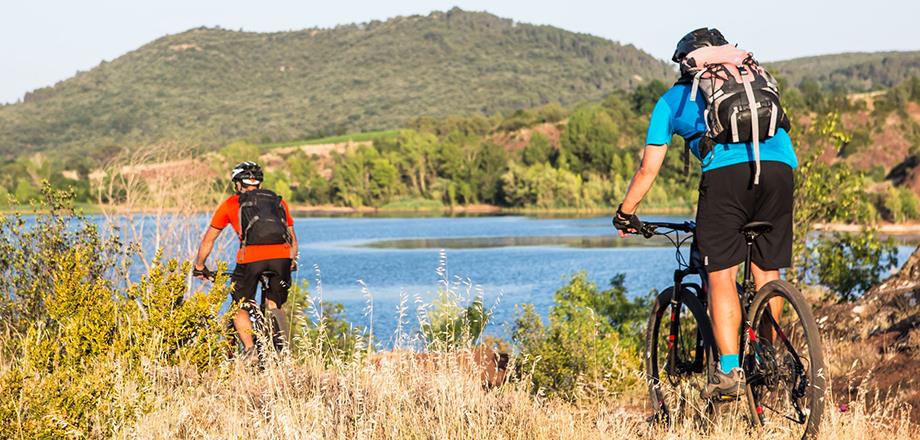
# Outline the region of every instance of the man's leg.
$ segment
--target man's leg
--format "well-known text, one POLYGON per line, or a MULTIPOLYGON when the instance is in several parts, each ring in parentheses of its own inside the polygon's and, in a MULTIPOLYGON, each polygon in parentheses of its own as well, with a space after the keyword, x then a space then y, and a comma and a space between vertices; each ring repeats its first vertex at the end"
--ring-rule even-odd
POLYGON ((731 399, 739 397, 743 392, 744 378, 740 368, 739 349, 739 330, 742 318, 740 302, 736 286, 737 266, 731 267, 709 273, 710 314, 715 338, 720 354, 719 358, 720 370, 710 377, 708 382, 701 393, 702 398, 731 399))
POLYGON ((287 300, 289 291, 291 284, 291 259, 275 259, 268 263, 270 269, 279 275, 269 280, 269 292, 262 294, 266 296, 266 307, 270 310, 278 310, 280 315, 278 325, 287 326, 286 315, 281 307, 287 300))
POLYGON ((737 265, 729 268, 709 273, 710 312, 715 340, 720 352, 723 372, 727 372, 738 365, 739 343, 739 331, 741 320, 741 308, 736 286, 737 272, 737 265))
MULTIPOLYGON (((251 300, 255 298, 257 279, 257 272, 260 268, 253 266, 257 263, 250 263, 246 264, 237 264, 231 277, 232 287, 232 298, 234 302, 239 302, 251 300)), ((241 308, 234 313, 233 324, 245 349, 249 349, 254 347, 254 341, 252 325, 249 314, 245 309, 241 308)))
POLYGON ((246 350, 254 346, 253 332, 249 313, 241 307, 234 316, 233 324, 246 350))

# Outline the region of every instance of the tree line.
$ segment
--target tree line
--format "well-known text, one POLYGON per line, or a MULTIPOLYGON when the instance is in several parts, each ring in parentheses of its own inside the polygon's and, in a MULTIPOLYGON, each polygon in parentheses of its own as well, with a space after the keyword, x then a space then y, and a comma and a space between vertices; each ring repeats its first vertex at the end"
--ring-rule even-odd
MULTIPOLYGON (((515 208, 554 209, 593 209, 614 207, 624 193, 641 157, 649 114, 659 96, 667 89, 666 83, 651 81, 633 90, 613 92, 601 101, 566 107, 554 103, 497 116, 478 114, 441 117, 422 116, 409 121, 404 129, 374 137, 372 142, 322 157, 291 149, 268 167, 266 184, 294 204, 360 207, 431 207, 484 204, 515 208), (527 141, 514 143, 507 140, 515 136, 527 141)), ((890 171, 876 164, 860 173, 864 189, 888 180, 897 184, 869 194, 875 210, 891 221, 907 221, 920 218, 920 204, 911 188, 900 185, 920 157, 920 125, 907 115, 909 105, 920 102, 920 79, 912 78, 876 97, 871 112, 863 101, 853 101, 839 91, 827 90, 806 84, 785 90, 783 102, 794 118, 811 114, 811 128, 797 124, 792 133, 801 159, 821 144, 818 140, 828 132, 825 115, 837 115, 833 132, 839 133, 838 162, 847 167, 847 158, 874 147, 872 138, 892 113, 900 120, 898 130, 914 145, 903 164, 890 171), (867 121, 844 128, 842 120, 859 111, 868 115, 867 121)), ((93 188, 106 182, 88 178, 99 165, 91 158, 74 159, 52 154, 32 154, 0 166, 0 207, 12 200, 23 203, 36 197, 44 179, 59 188, 73 188, 76 202, 120 202, 103 197, 93 188)), ((684 169, 682 140, 675 136, 658 180, 643 205, 649 209, 691 210, 696 198, 694 183, 699 167, 693 162, 688 171, 684 169)), ((219 150, 213 174, 215 181, 225 180, 226 168, 236 161, 249 160, 281 151, 239 140, 219 150)))

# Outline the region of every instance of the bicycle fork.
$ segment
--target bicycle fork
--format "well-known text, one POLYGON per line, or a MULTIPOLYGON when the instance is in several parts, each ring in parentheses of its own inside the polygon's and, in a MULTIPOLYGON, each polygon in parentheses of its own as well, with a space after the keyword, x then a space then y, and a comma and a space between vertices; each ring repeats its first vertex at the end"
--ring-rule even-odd
MULTIPOLYGON (((682 280, 686 277, 692 274, 699 274, 698 270, 690 268, 674 271, 674 279, 673 292, 670 303, 670 313, 669 334, 667 339, 668 355, 666 370, 669 375, 674 375, 683 373, 679 370, 685 366, 678 365, 678 350, 680 334, 680 314, 683 290, 682 285, 682 280)), ((702 339, 697 335, 697 344, 693 362, 693 367, 698 368, 701 361, 700 351, 702 348, 702 339)))

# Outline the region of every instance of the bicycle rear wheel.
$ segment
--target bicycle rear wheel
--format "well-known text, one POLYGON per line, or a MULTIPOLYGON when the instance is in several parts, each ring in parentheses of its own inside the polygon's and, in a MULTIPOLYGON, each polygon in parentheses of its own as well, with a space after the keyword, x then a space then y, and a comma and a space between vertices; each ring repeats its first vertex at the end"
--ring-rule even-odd
POLYGON ((714 364, 712 358, 714 343, 711 327, 706 311, 694 291, 685 287, 682 291, 679 313, 673 313, 671 301, 674 288, 668 288, 658 295, 649 320, 646 335, 646 371, 650 400, 657 420, 672 425, 680 425, 688 422, 702 426, 710 417, 712 408, 709 403, 700 398, 700 392, 706 384, 714 364), (670 340, 670 327, 672 319, 677 319, 679 332, 674 339, 670 340), (674 345, 673 358, 669 343, 674 345))
POLYGON ((822 344, 815 320, 810 306, 801 293, 791 284, 783 280, 776 280, 766 284, 755 296, 748 311, 748 319, 752 326, 748 331, 748 342, 745 349, 744 364, 748 387, 748 399, 754 422, 763 425, 769 430, 809 438, 817 434, 824 408, 824 398, 826 383, 822 344), (772 312, 771 305, 780 308, 772 312))
POLYGON ((289 349, 290 345, 289 332, 289 326, 286 317, 281 309, 269 309, 266 316, 271 318, 267 320, 268 328, 268 334, 271 335, 271 343, 276 352, 280 353, 289 349))

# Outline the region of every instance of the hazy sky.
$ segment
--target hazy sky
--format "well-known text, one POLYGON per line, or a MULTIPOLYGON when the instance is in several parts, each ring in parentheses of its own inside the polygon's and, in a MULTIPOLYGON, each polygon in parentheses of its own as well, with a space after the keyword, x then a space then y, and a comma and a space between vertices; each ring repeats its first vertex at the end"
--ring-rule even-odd
POLYGON ((720 28, 730 41, 739 43, 764 61, 845 51, 920 50, 920 27, 915 23, 920 14, 920 1, 863 0, 773 0, 766 2, 714 2, 661 0, 629 1, 538 0, 448 1, 373 0, 361 1, 335 0, 316 1, 242 0, 57 0, 0 0, 0 102, 14 102, 27 91, 71 77, 77 70, 87 70, 161 36, 204 25, 253 31, 291 30, 381 19, 399 15, 423 14, 456 6, 470 10, 485 10, 517 21, 550 25, 633 44, 659 58, 668 59, 677 40, 690 29, 709 25, 720 28), (763 9, 732 16, 715 16, 712 10, 731 11, 731 6, 763 9))

